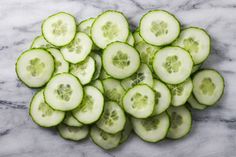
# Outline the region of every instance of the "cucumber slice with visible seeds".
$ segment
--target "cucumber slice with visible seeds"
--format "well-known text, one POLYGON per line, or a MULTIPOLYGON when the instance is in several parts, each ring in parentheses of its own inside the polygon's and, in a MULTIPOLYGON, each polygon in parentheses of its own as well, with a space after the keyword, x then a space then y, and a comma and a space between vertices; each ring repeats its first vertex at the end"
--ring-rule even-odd
POLYGON ((142 37, 141 37, 139 32, 139 28, 137 28, 133 34, 134 40, 135 40, 135 44, 141 41, 144 41, 142 37))
POLYGON ((29 49, 21 54, 17 60, 16 65, 16 72, 19 79, 25 84, 29 87, 34 88, 41 87, 45 85, 49 80, 53 74, 54 70, 54 60, 52 56, 51 56, 49 52, 43 49, 29 49))
POLYGON ((192 124, 192 118, 191 113, 184 105, 182 106, 174 107, 170 107, 167 111, 170 117, 171 121, 171 125, 168 132, 167 137, 171 139, 178 139, 186 135, 190 132, 192 124))
POLYGON ((74 63, 74 64, 82 61, 86 59, 86 58, 89 54, 91 52, 92 46, 92 41, 87 34, 80 32, 78 32, 75 37, 73 41, 67 45, 61 48, 61 51, 66 61, 71 62, 69 63, 74 63))
POLYGON ((154 92, 155 90, 155 104, 154 109, 152 115, 157 115, 167 110, 167 109, 170 105, 171 101, 171 95, 170 91, 166 85, 160 81, 158 80, 154 80, 153 87, 154 92))
POLYGON ((85 60, 79 63, 75 64, 71 64, 70 69, 70 73, 77 77, 80 81, 82 85, 84 85, 90 83, 92 79, 93 75, 95 71, 95 62, 93 58, 89 56, 85 59, 85 60))
POLYGON ((148 66, 145 64, 141 64, 141 65, 135 74, 130 77, 123 80, 121 82, 122 85, 125 90, 129 90, 128 89, 133 87, 138 84, 146 84, 150 86, 153 86, 153 78, 152 73, 148 66))
POLYGON ((132 126, 130 119, 127 115, 126 117, 126 122, 125 127, 121 133, 121 138, 119 143, 121 144, 125 142, 127 140, 131 133, 133 129, 132 126))
POLYGON ((208 107, 205 105, 200 104, 194 97, 192 94, 191 94, 188 100, 188 102, 191 108, 192 107, 193 109, 202 110, 206 108, 208 107))
POLYGON ((145 141, 150 142, 157 142, 165 138, 167 134, 170 124, 169 116, 164 111, 164 113, 144 119, 131 118, 134 131, 139 137, 145 141))
POLYGON ((109 10, 105 12, 104 12, 97 17, 93 23, 91 29, 91 35, 92 39, 97 46, 103 49, 109 44, 115 41, 119 41, 124 42, 127 40, 129 33, 129 25, 123 13, 115 11, 109 10))
POLYGON ((182 32, 181 32, 179 37, 173 44, 173 45, 182 47, 183 48, 189 52, 193 59, 194 63, 194 64, 198 64, 204 62, 202 61, 206 60, 210 52, 210 45, 211 43, 210 38, 206 31, 200 28, 192 27, 184 29, 182 32))
POLYGON ((183 49, 182 48, 169 46, 161 49, 156 54, 154 58, 153 64, 153 68, 157 76, 163 81, 169 84, 178 84, 186 80, 190 75, 192 70, 193 64, 191 57, 188 52, 183 49))
POLYGON ((104 87, 101 80, 93 80, 95 81, 91 82, 91 85, 95 87, 99 90, 100 90, 100 91, 103 95, 104 91, 104 87))
POLYGON ((110 134, 103 131, 94 125, 91 129, 90 132, 90 136, 93 142, 100 147, 107 150, 116 148, 119 144, 119 142, 121 138, 121 134, 120 132, 115 134, 110 134))
POLYGON ((90 56, 94 59, 96 66, 95 67, 95 71, 93 75, 93 80, 97 79, 100 75, 102 66, 102 61, 101 56, 96 53, 91 53, 90 56))
POLYGON ((78 26, 78 31, 81 32, 85 33, 89 36, 91 36, 91 27, 93 23, 95 20, 95 18, 89 18, 81 22, 78 26))
POLYGON ((194 65, 192 69, 191 74, 195 73, 197 71, 201 68, 202 64, 196 64, 198 65, 194 65))
POLYGON ((47 42, 42 35, 41 36, 37 36, 33 41, 31 45, 31 48, 45 48, 45 49, 49 48, 53 48, 54 46, 47 42))
POLYGON ((78 141, 83 139, 86 138, 89 132, 89 130, 87 126, 78 127, 68 126, 64 124, 60 124, 57 128, 58 128, 59 133, 62 138, 75 141, 78 141))
POLYGON ((103 66, 107 73, 113 77, 119 79, 123 79, 128 77, 135 73, 139 67, 140 63, 140 59, 137 51, 131 46, 125 43, 119 42, 114 42, 110 44, 109 44, 103 52, 102 57, 103 66))
POLYGON ((192 92, 193 88, 193 84, 191 79, 189 77, 187 80, 182 83, 174 85, 168 85, 169 88, 171 92, 172 97, 171 104, 174 106, 179 106, 185 104, 187 101, 192 92))
POLYGON ((63 56, 59 50, 54 48, 50 48, 48 49, 47 49, 51 54, 54 58, 55 66, 54 76, 56 74, 67 72, 69 72, 69 63, 64 60, 63 56))
POLYGON ((131 32, 130 32, 128 37, 127 42, 129 45, 134 46, 134 38, 131 32))
POLYGON ((58 13, 50 16, 43 22, 42 27, 42 34, 47 41, 48 42, 53 45, 56 46, 63 46, 68 44, 72 41, 75 36, 76 32, 76 23, 75 18, 71 15, 67 13, 63 12, 60 12, 58 13))
POLYGON ((101 70, 101 72, 99 78, 102 80, 106 79, 111 77, 104 69, 103 67, 101 70))
POLYGON ((102 113, 104 104, 104 98, 101 92, 96 88, 92 86, 86 86, 84 89, 84 97, 82 102, 76 109, 72 111, 72 113, 76 119, 84 124, 90 124, 98 120, 102 113))
POLYGON ((63 119, 63 123, 69 126, 78 127, 79 127, 83 126, 82 122, 81 124, 75 117, 74 118, 71 112, 66 112, 66 115, 64 121, 63 119))
POLYGON ((43 94, 43 90, 37 92, 33 97, 30 104, 29 113, 33 121, 40 126, 45 127, 50 127, 55 126, 62 122, 65 116, 65 113, 61 111, 54 110, 45 102, 43 94))
POLYGON ((173 15, 166 11, 160 10, 152 10, 145 14, 140 21, 139 26, 140 30, 140 34, 143 39, 148 43, 158 46, 166 45, 172 43, 178 36, 180 32, 180 24, 174 15, 173 15))
POLYGON ((115 102, 111 101, 107 101, 109 102, 105 102, 105 105, 104 110, 100 118, 96 124, 98 128, 99 128, 108 133, 114 134, 119 132, 124 129, 126 121, 126 117, 124 112, 122 108, 115 102))
POLYGON ((126 112, 134 117, 139 118, 146 118, 152 114, 154 108, 155 102, 155 93, 149 86, 145 85, 137 85, 130 89, 129 89, 123 97, 123 107, 126 112))
POLYGON ((121 85, 120 81, 110 78, 103 80, 103 84, 105 92, 104 94, 109 100, 117 102, 120 106, 122 102, 122 96, 124 95, 125 91, 121 85))
POLYGON ((71 110, 75 108, 81 103, 83 96, 83 89, 80 83, 77 78, 72 75, 68 73, 63 73, 55 75, 51 80, 50 80, 45 88, 44 93, 45 100, 53 109, 65 111, 71 110))
POLYGON ((202 104, 205 105, 209 106, 213 105, 220 99, 223 94, 224 90, 224 80, 223 78, 217 71, 209 69, 204 69, 206 70, 202 70, 196 73, 193 78, 193 93, 197 101, 202 104))

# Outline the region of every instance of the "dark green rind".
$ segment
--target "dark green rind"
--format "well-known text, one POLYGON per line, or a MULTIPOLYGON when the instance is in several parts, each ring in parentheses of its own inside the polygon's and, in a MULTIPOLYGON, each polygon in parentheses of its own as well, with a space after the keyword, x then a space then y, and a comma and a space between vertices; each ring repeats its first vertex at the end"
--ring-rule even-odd
POLYGON ((121 138, 119 143, 120 145, 124 143, 126 141, 127 141, 130 135, 133 130, 132 124, 130 118, 129 119, 128 115, 126 115, 126 124, 128 122, 130 126, 130 128, 128 134, 127 133, 125 137, 123 134, 124 130, 125 132, 125 127, 122 131, 121 134, 121 138))

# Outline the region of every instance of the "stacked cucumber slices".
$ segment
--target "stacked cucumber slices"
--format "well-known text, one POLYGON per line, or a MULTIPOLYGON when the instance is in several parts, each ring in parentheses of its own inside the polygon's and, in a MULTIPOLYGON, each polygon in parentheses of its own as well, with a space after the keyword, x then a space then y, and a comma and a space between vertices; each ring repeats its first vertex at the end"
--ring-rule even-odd
POLYGON ((104 149, 111 149, 115 148, 127 140, 132 130, 144 141, 157 142, 165 138, 178 139, 188 134, 191 129, 192 119, 190 108, 202 110, 215 104, 223 96, 224 86, 223 78, 215 69, 199 69, 210 53, 210 38, 205 30, 195 27, 189 27, 182 29, 179 21, 175 16, 166 11, 160 10, 153 10, 148 12, 141 19, 138 27, 132 34, 126 17, 121 12, 109 10, 99 15, 95 18, 90 18, 79 23, 72 15, 62 12, 49 16, 42 24, 42 35, 35 38, 30 48, 21 54, 16 63, 16 72, 20 80, 29 87, 41 89, 33 96, 30 106, 29 113, 35 123, 43 127, 57 127, 59 133, 63 138, 76 141, 82 140, 89 135, 93 142, 104 149))

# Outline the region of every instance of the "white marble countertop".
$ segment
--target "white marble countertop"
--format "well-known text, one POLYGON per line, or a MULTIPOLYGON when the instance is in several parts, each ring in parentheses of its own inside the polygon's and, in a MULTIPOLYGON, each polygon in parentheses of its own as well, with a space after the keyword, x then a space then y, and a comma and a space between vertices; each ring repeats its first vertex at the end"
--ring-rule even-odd
POLYGON ((236 80, 236 0, 162 0, 26 0, 22 1, 16 0, 1 0, 0 3, 0 157, 97 157, 192 157, 232 157, 236 155, 236 80), (89 17, 95 16, 108 9, 114 9, 122 11, 129 19, 133 26, 137 26, 139 20, 142 15, 149 10, 154 9, 165 9, 175 14, 180 20, 184 26, 198 26, 207 29, 212 38, 212 52, 204 66, 217 69, 223 74, 226 84, 225 94, 221 101, 216 106, 204 111, 193 111, 194 118, 192 131, 186 138, 175 141, 166 140, 159 143, 153 144, 144 142, 135 136, 131 136, 129 140, 124 145, 113 151, 104 151, 98 147, 89 140, 85 140, 81 142, 72 142, 61 139, 54 129, 44 129, 39 127, 33 123, 28 114, 29 102, 34 91, 26 87, 17 79, 14 68, 16 60, 20 53, 29 47, 34 37, 40 34, 40 25, 43 19, 52 14, 61 11, 68 12, 76 16, 79 21, 89 17))

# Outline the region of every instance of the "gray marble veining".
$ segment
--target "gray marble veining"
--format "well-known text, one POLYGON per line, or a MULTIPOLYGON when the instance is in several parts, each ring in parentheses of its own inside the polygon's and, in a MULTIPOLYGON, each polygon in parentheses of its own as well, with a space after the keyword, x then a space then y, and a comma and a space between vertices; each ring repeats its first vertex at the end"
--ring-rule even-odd
POLYGON ((181 0, 176 1, 168 0, 36 0, 26 0, 22 1, 14 0, 1 0, 0 3, 0 106, 0 157, 55 157, 53 156, 62 157, 137 157, 183 157, 187 156, 196 157, 236 157, 236 80, 236 0, 181 0), (32 122, 28 114, 29 103, 34 91, 24 86, 17 78, 15 72, 15 62, 20 53, 29 47, 34 37, 40 34, 40 25, 43 19, 52 14, 61 11, 68 12, 76 16, 79 21, 90 17, 94 17, 103 11, 110 9, 114 9, 122 11, 128 18, 133 29, 137 26, 140 18, 147 11, 153 9, 165 9, 175 14, 182 23, 182 27, 193 26, 198 26, 207 29, 212 38, 212 52, 204 66, 219 70, 225 78, 226 86, 225 94, 221 101, 215 106, 204 111, 193 111, 193 127, 191 132, 186 138, 175 141, 166 140, 159 143, 154 144, 143 142, 134 135, 123 145, 117 149, 112 151, 104 151, 99 148, 89 140, 85 140, 81 142, 72 142, 61 139, 54 129, 44 129, 39 127, 32 122))

